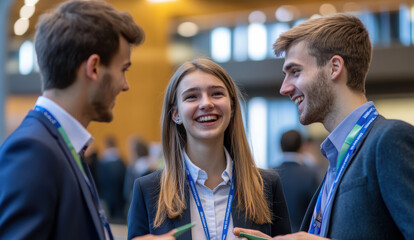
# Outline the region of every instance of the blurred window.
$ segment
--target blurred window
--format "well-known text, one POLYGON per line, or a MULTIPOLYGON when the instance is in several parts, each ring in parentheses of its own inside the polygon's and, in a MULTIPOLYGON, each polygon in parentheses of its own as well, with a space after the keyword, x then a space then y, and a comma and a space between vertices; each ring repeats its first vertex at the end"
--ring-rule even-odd
POLYGON ((229 28, 220 27, 212 30, 211 35, 211 55, 213 59, 214 60, 218 62, 226 62, 230 60, 231 56, 231 32, 229 28))
POLYGON ((235 61, 245 61, 248 59, 247 52, 248 46, 247 35, 248 37, 247 31, 247 27, 244 25, 239 25, 234 28, 233 33, 233 57, 235 61))
POLYGON ((258 60, 263 60, 266 58, 267 52, 267 31, 265 25, 261 23, 253 23, 248 25, 248 55, 251 60, 260 61, 258 60))

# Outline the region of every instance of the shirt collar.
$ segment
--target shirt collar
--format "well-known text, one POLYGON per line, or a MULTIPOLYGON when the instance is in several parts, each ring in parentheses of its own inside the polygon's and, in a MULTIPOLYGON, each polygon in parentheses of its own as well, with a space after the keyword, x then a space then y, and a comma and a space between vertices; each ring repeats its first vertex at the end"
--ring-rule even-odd
POLYGON ((282 162, 292 162, 300 164, 298 165, 303 165, 304 162, 303 159, 304 158, 302 154, 295 152, 283 152, 282 154, 283 160, 282 158, 282 162))
POLYGON ((84 148, 90 145, 94 140, 91 135, 80 123, 61 107, 56 103, 50 99, 42 96, 40 96, 37 100, 35 105, 40 106, 48 110, 56 119, 60 124, 65 131, 68 137, 76 152, 79 153, 84 148))
POLYGON ((328 158, 331 167, 336 167, 337 161, 337 157, 347 136, 364 112, 370 107, 374 105, 372 101, 365 103, 356 109, 341 122, 329 135, 324 141, 321 145, 321 152, 328 158), (336 151, 334 155, 337 156, 334 158, 328 156, 332 156, 332 151, 336 151))
MULTIPOLYGON (((206 172, 194 164, 189 158, 184 149, 183 151, 183 156, 184 160, 186 163, 191 176, 194 180, 194 182, 195 182, 199 181, 202 185, 206 181, 208 177, 206 172)), ((221 175, 225 183, 226 184, 230 183, 229 182, 232 178, 232 168, 233 168, 232 164, 232 160, 230 155, 226 149, 225 147, 224 150, 226 158, 226 168, 221 175)))

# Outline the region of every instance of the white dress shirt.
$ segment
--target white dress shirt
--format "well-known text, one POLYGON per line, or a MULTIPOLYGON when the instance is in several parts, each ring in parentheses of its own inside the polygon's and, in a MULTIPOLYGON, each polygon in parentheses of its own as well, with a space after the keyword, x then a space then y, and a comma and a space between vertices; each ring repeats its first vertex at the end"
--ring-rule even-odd
MULTIPOLYGON (((191 176, 194 180, 201 202, 205 215, 210 236, 210 239, 221 240, 228 197, 231 185, 232 175, 232 160, 226 149, 224 148, 226 159, 226 167, 221 176, 224 180, 213 190, 204 185, 208 177, 206 172, 193 164, 187 155, 184 150, 184 159, 188 167, 191 176)), ((196 226, 191 229, 192 239, 202 240, 206 238, 203 228, 198 209, 190 189, 190 204, 191 222, 196 222, 196 226)), ((233 220, 231 214, 230 217, 229 226, 227 234, 227 239, 231 240, 236 238, 233 233, 233 220)))
POLYGON ((65 131, 68 137, 76 152, 79 154, 81 150, 85 147, 90 145, 94 141, 91 135, 80 123, 61 107, 57 104, 48 98, 40 96, 37 100, 35 105, 40 106, 44 108, 50 112, 56 119, 60 124, 65 131))

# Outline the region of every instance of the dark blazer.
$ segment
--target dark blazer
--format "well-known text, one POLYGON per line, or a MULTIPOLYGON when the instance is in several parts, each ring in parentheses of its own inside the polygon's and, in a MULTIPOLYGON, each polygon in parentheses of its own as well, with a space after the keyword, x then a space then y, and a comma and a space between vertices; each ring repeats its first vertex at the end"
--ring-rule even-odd
POLYGON ((0 148, 0 239, 57 239, 61 240, 86 239, 105 239, 104 232, 94 200, 81 172, 63 139, 55 127, 40 112, 30 111, 17 130, 8 137, 0 148))
MULTIPOLYGON (((141 236, 149 233, 157 235, 166 233, 175 228, 191 222, 190 205, 190 197, 188 184, 186 184, 185 191, 186 207, 181 218, 173 219, 167 218, 159 228, 153 229, 153 222, 155 217, 160 189, 160 184, 161 170, 140 178, 135 181, 133 197, 128 216, 128 239, 138 236, 141 236)), ((268 171, 262 170, 260 171, 264 181, 266 197, 271 211, 274 214, 272 224, 257 225, 249 221, 245 221, 245 212, 237 208, 237 194, 233 202, 231 211, 234 227, 239 227, 258 230, 271 236, 282 234, 286 234, 291 232, 288 214, 281 183, 278 174, 273 171, 268 171)), ((187 231, 176 239, 180 240, 192 240, 191 231, 187 231)))
POLYGON ((122 160, 120 158, 115 161, 103 161, 99 162, 99 169, 100 189, 100 195, 101 199, 105 202, 108 212, 107 213, 109 220, 121 220, 125 221, 125 214, 124 210, 125 202, 123 195, 124 181, 126 168, 122 160))
MULTIPOLYGON (((339 184, 335 198, 334 198, 327 237, 338 239, 414 239, 414 127, 401 121, 395 120, 387 120, 379 115, 356 148, 352 157, 339 184)), ((301 229, 307 232, 311 220, 312 214, 321 185, 313 198, 302 223, 301 229)))
POLYGON ((280 165, 281 166, 274 168, 280 176, 289 212, 290 220, 293 232, 297 232, 300 227, 308 206, 320 182, 318 178, 317 172, 313 169, 305 165, 300 165, 299 163, 292 161, 284 162, 280 165))

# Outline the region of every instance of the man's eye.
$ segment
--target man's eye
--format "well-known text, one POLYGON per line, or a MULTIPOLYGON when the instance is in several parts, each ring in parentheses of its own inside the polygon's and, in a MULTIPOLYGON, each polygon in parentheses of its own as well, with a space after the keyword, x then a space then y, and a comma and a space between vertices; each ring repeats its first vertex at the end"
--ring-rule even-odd
POLYGON ((293 70, 292 73, 294 76, 298 76, 300 74, 300 70, 293 70))

